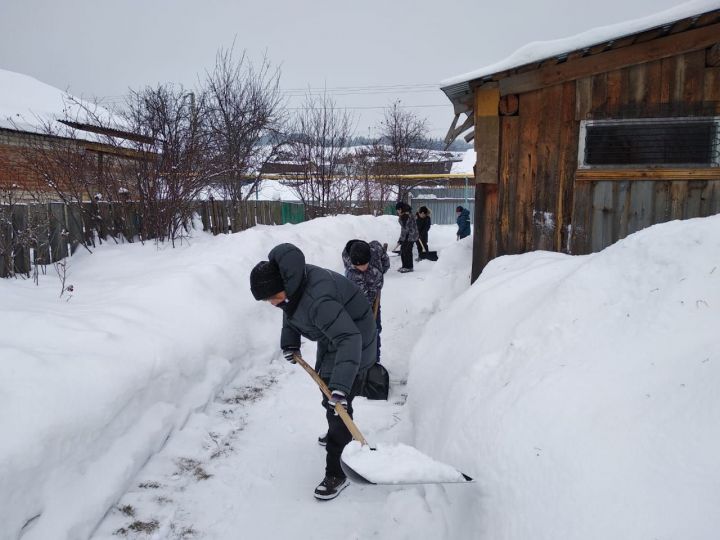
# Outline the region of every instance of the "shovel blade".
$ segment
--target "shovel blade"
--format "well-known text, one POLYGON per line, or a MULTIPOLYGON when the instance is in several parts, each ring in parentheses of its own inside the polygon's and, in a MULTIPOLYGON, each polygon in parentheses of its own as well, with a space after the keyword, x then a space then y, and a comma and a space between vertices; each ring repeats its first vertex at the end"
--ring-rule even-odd
POLYGON ((341 466, 347 477, 353 482, 361 484, 384 485, 403 485, 426 484, 455 483, 469 483, 474 481, 471 477, 446 464, 436 461, 412 447, 402 444, 384 445, 374 448, 353 441, 345 449, 341 458, 341 466))

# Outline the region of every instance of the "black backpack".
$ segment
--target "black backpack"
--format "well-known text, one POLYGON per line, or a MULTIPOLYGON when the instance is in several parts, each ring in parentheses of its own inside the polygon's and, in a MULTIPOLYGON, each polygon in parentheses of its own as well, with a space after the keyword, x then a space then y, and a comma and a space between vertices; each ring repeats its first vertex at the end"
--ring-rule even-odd
POLYGON ((366 373, 362 391, 360 395, 371 400, 387 400, 389 392, 389 374, 385 367, 379 363, 375 363, 368 369, 366 373))

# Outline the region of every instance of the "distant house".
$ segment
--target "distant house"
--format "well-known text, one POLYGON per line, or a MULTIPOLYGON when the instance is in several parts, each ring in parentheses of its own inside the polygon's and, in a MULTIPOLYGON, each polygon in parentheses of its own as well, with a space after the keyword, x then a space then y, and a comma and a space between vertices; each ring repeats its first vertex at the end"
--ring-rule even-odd
POLYGON ((563 40, 528 45, 503 62, 443 82, 442 89, 454 105, 456 116, 447 139, 448 143, 468 130, 477 150, 474 237, 473 280, 488 262, 497 256, 539 250, 581 254, 597 251, 642 228, 665 221, 720 213, 720 1, 692 2, 643 19, 597 29, 563 40), (466 114, 465 122, 458 126, 461 114, 466 114), (705 7, 702 13, 696 12, 698 4, 705 7))
MULTIPOLYGON (((150 142, 147 138, 117 130, 94 125, 83 113, 81 101, 60 90, 24 75, 0 69, 0 192, 15 194, 16 197, 50 200, 54 198, 55 192, 33 167, 28 167, 28 161, 44 159, 43 150, 49 147, 67 149, 68 156, 74 154, 93 157, 85 162, 92 163, 93 170, 88 173, 100 179, 109 163, 119 159, 137 159, 142 157, 139 153, 117 144, 105 144, 109 137, 150 142)), ((104 110, 99 114, 110 114, 104 110)))

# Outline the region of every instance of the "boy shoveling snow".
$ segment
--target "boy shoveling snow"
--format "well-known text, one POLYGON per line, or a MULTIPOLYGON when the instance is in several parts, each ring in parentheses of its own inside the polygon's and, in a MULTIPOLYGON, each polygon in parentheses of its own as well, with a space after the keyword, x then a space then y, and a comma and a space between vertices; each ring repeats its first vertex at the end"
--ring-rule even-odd
POLYGON ((344 448, 352 440, 352 435, 335 411, 336 404, 341 404, 352 417, 352 401, 360 389, 365 371, 376 362, 376 327, 371 307, 361 290, 343 276, 335 272, 306 263, 303 252, 291 243, 279 244, 269 252, 268 261, 261 261, 252 270, 250 276, 251 291, 256 300, 265 300, 284 311, 281 335, 281 349, 286 360, 295 364, 294 355, 299 354, 301 336, 318 343, 315 370, 330 388, 331 398, 323 396, 322 404, 325 409, 328 426, 325 477, 315 490, 315 497, 322 500, 334 499, 349 483, 339 461, 344 448))

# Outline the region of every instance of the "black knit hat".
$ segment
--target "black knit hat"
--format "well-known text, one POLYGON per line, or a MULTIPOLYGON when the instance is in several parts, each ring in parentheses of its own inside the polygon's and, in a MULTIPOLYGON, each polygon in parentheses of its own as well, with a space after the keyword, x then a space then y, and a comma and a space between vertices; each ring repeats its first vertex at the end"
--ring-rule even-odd
POLYGON ((371 253, 370 246, 367 242, 360 240, 353 242, 349 254, 352 265, 363 265, 369 263, 371 258, 371 253))
POLYGON ((465 209, 461 206, 457 206, 456 211, 457 212, 463 212, 464 210, 465 209))
POLYGON ((250 286, 252 294, 256 300, 265 300, 284 290, 285 288, 279 269, 276 263, 272 261, 260 261, 252 270, 250 274, 250 286))

